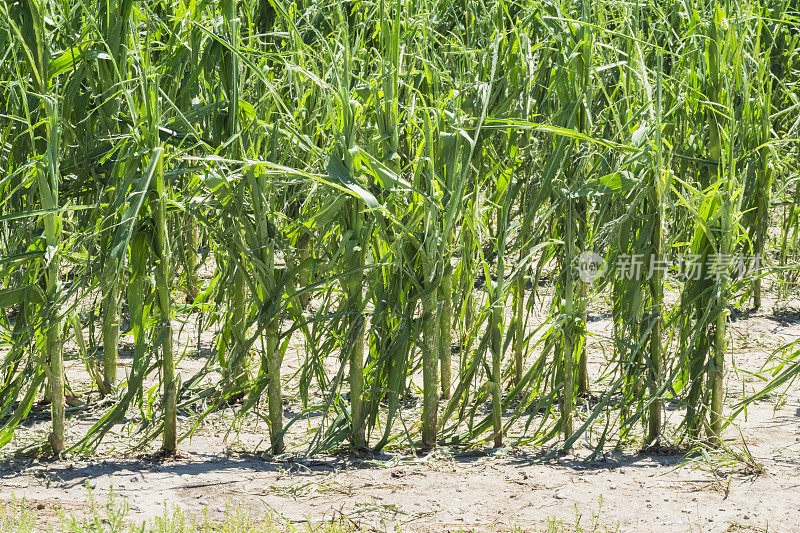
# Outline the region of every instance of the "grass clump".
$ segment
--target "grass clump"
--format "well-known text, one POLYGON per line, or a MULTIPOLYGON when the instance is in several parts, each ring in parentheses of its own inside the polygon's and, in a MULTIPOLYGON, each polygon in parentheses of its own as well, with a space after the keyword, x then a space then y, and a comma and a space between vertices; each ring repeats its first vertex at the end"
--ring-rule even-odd
MULTIPOLYGON (((356 527, 343 521, 309 523, 299 526, 280 519, 269 513, 258 519, 253 518, 243 507, 226 505, 224 515, 215 521, 209 518, 205 509, 201 514, 188 516, 179 506, 165 504, 163 512, 151 520, 137 522, 129 517, 130 508, 126 500, 111 493, 105 503, 99 505, 90 492, 90 507, 87 514, 69 513, 56 508, 56 515, 51 519, 39 515, 25 499, 12 498, 8 503, 0 503, 0 533, 27 533, 37 531, 44 531, 68 533, 197 533, 346 533, 357 531, 356 527)), ((36 509, 45 509, 40 503, 36 509)))

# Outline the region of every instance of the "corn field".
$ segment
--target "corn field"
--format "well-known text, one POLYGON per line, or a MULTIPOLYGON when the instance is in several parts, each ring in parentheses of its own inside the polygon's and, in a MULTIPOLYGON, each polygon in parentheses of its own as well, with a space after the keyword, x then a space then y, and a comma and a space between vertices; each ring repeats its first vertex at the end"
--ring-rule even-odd
POLYGON ((340 0, 8 0, 0 6, 0 445, 11 447, 16 430, 33 420, 48 427, 42 441, 17 452, 90 453, 122 426, 143 446, 157 442, 170 455, 213 413, 233 410, 232 425, 248 415, 261 421, 268 453, 456 447, 532 445, 567 451, 580 439, 598 450, 614 445, 653 447, 717 441, 750 399, 780 387, 800 374, 799 346, 784 346, 758 393, 727 403, 724 376, 730 365, 727 328, 732 316, 797 294, 800 251, 800 11, 792 0, 672 0, 621 2, 602 0, 340 0), (614 333, 601 339, 586 326, 599 313, 608 313, 614 333), (91 427, 77 432, 76 418, 92 414, 91 427), (201 361, 190 373, 182 363, 201 361))

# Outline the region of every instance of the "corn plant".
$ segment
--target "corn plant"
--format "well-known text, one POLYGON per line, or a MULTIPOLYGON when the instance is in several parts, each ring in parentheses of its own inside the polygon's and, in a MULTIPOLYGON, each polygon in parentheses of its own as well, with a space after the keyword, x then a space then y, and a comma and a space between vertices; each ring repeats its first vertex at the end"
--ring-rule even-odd
POLYGON ((263 419, 269 453, 459 446, 531 444, 566 450, 584 435, 598 451, 611 444, 652 446, 703 438, 718 443, 732 415, 724 401, 729 352, 727 316, 751 298, 755 308, 786 302, 797 286, 798 186, 796 8, 791 2, 671 2, 654 5, 564 0, 414 3, 406 0, 220 2, 82 0, 70 6, 50 0, 13 0, 0 8, 0 445, 6 445, 45 398, 52 420, 51 451, 87 453, 103 445, 109 432, 125 424, 141 447, 157 440, 168 455, 214 411, 234 412, 232 429, 263 419), (68 437, 66 404, 103 411, 88 431, 68 437), (597 306, 610 313, 612 339, 597 335, 592 323, 597 306), (587 252, 604 259, 604 270, 591 280, 580 272, 587 252), (664 416, 668 400, 687 408, 683 420, 664 416), (80 358, 86 370, 64 375, 64 358, 80 358), (128 372, 119 363, 128 340, 134 345, 128 372), (747 256, 745 271, 727 260, 747 256))

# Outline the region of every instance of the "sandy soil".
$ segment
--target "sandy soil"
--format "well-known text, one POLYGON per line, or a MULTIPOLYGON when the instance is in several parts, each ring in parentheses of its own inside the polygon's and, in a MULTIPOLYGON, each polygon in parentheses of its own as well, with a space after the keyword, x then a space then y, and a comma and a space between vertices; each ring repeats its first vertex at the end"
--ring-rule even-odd
MULTIPOLYGON (((242 424, 236 433, 229 433, 224 415, 209 418, 190 441, 182 442, 183 457, 159 462, 137 458, 122 447, 106 446, 93 459, 56 461, 23 460, 0 462, 0 501, 22 497, 44 517, 55 517, 57 508, 81 515, 87 511, 91 489, 96 502, 106 502, 111 489, 129 504, 131 521, 149 520, 174 504, 189 514, 207 512, 211 520, 222 516, 227 506, 241 506, 255 518, 270 512, 297 524, 343 518, 364 529, 422 531, 506 531, 515 526, 534 531, 545 529, 548 520, 560 520, 571 528, 577 521, 589 530, 591 525, 624 531, 798 531, 800 519, 800 385, 794 383, 783 396, 777 394, 755 403, 728 429, 726 449, 688 457, 677 455, 641 456, 630 450, 610 451, 591 464, 584 460, 590 452, 580 442, 573 454, 539 464, 539 449, 484 450, 471 456, 441 449, 421 458, 401 453, 359 457, 319 456, 306 460, 296 456, 276 458, 253 453, 267 436, 264 423, 242 424)), ((759 382, 742 370, 758 371, 775 347, 800 338, 800 314, 774 313, 769 304, 762 311, 731 321, 727 405, 759 387, 759 382)), ((609 334, 610 322, 599 313, 589 323, 596 336, 589 348, 596 369, 603 337, 609 334)), ((35 424, 20 431, 19 441, 44 429, 35 424)), ((185 369, 200 362, 184 358, 185 369)), ((672 412, 670 423, 677 423, 679 414, 672 412)))

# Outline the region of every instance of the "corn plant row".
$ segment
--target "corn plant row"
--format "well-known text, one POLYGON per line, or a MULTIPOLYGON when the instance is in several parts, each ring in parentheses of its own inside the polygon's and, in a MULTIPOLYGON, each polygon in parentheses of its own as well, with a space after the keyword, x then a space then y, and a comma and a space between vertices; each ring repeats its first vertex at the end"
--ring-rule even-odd
MULTIPOLYGON (((788 301, 797 293, 800 216, 797 5, 787 0, 699 0, 643 2, 510 0, 413 2, 405 0, 297 1, 271 0, 13 0, 0 5, 0 445, 11 444, 24 421, 46 411, 49 439, 26 450, 89 453, 125 423, 141 445, 160 440, 162 452, 172 455, 212 412, 235 410, 235 421, 251 415, 264 420, 269 453, 370 449, 534 445, 568 450, 582 436, 598 451, 611 444, 662 446, 721 440, 724 428, 746 404, 725 405, 725 373, 731 354, 727 325, 732 311, 788 301), (601 339, 587 325, 596 308, 607 309, 612 335, 601 339), (88 412, 97 420, 78 431, 69 419, 88 412), (84 370, 65 373, 65 361, 80 361, 84 370), (287 402, 299 406, 298 415, 285 416, 287 402), (202 360, 199 370, 181 364, 190 358, 202 360)), ((784 364, 757 397, 788 382, 800 372, 796 345, 781 348, 784 364)))

